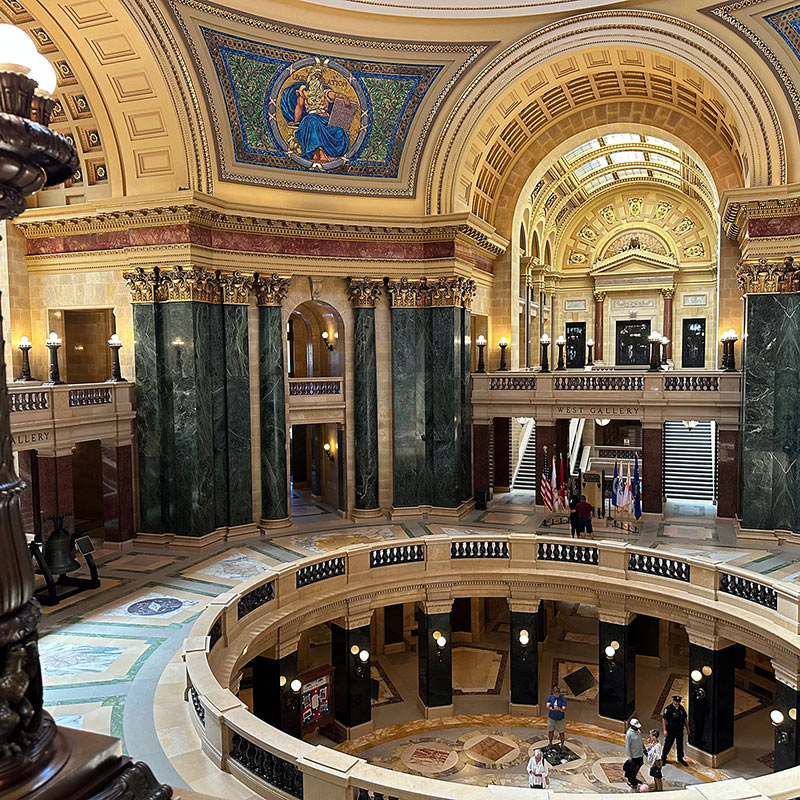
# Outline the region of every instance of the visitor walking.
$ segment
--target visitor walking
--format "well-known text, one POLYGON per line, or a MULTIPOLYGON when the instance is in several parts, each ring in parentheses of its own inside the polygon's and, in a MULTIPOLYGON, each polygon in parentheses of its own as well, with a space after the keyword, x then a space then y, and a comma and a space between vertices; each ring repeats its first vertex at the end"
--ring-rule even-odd
POLYGON ((671 702, 663 711, 663 730, 665 738, 663 748, 663 763, 667 763, 669 753, 674 742, 676 746, 678 763, 684 766, 689 766, 684 757, 684 733, 689 733, 688 714, 682 703, 682 696, 674 695, 671 702))
POLYGON ((647 749, 647 761, 649 768, 649 773, 654 782, 653 786, 655 791, 662 791, 663 787, 662 778, 662 763, 661 759, 662 753, 662 749, 659 737, 659 731, 655 729, 651 729, 647 749))
POLYGON ((581 533, 591 534, 593 532, 591 519, 594 511, 592 505, 588 503, 585 495, 581 495, 580 500, 576 507, 576 511, 578 518, 578 539, 581 533))
POLYGON ((558 732, 562 748, 565 742, 565 712, 567 704, 566 698, 561 693, 559 687, 555 686, 552 691, 552 694, 547 698, 546 705, 548 712, 548 737, 550 745, 553 745, 554 733, 558 732))
POLYGON ((569 506, 570 510, 569 519, 570 519, 571 535, 574 538, 579 538, 578 517, 576 508, 580 500, 577 494, 572 493, 570 499, 569 506))
POLYGON ((549 769, 548 763, 543 757, 542 750, 537 749, 529 760, 527 767, 530 788, 541 789, 547 788, 549 769))
POLYGON ((642 782, 638 778, 638 773, 643 764, 644 758, 644 747, 640 732, 641 724, 637 718, 631 718, 628 729, 626 733, 625 748, 627 759, 623 766, 623 770, 627 781, 633 790, 637 790, 642 782))

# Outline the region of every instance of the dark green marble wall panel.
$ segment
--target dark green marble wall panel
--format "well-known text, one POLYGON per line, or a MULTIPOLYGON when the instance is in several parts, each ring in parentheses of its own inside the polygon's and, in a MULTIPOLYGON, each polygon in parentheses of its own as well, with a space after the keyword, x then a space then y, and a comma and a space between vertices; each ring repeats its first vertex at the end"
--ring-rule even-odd
POLYGON ((259 390, 260 394, 262 515, 263 520, 280 520, 288 518, 284 368, 284 335, 281 308, 276 306, 259 307, 259 390))
POLYGON ((171 412, 173 447, 170 489, 171 530, 178 534, 200 536, 211 532, 216 528, 214 469, 210 316, 210 304, 186 301, 161 304, 160 310, 163 324, 163 392, 171 397, 171 412))
POLYGON ((800 530, 800 481, 798 477, 797 460, 800 455, 800 295, 750 295, 747 299, 747 334, 744 367, 743 430, 742 441, 742 521, 745 528, 800 530))
POLYGON ((376 362, 375 313, 373 308, 354 308, 354 449, 355 471, 355 509, 375 509, 379 508, 378 491, 378 428, 376 362))
POLYGON ((228 482, 230 467, 228 458, 226 380, 226 346, 222 305, 213 304, 208 307, 208 326, 210 379, 212 422, 212 435, 214 482, 215 528, 226 528, 229 523, 229 505, 228 482))
POLYGON ((225 374, 226 434, 228 469, 227 489, 229 510, 228 525, 237 526, 253 522, 250 404, 250 368, 248 322, 248 307, 244 305, 223 305, 225 348, 225 374))
POLYGON ((154 303, 137 303, 132 306, 135 344, 136 396, 137 412, 136 425, 138 456, 138 475, 140 530, 144 532, 157 533, 168 532, 168 506, 162 480, 162 467, 168 443, 164 435, 161 396, 160 363, 158 351, 159 306, 154 303))
POLYGON ((460 484, 460 498, 461 502, 469 500, 473 497, 472 480, 472 449, 471 428, 472 424, 471 403, 471 315, 470 309, 461 309, 461 420, 460 435, 460 459, 461 463, 460 484))
POLYGON ((392 314, 393 438, 393 451, 394 507, 416 506, 422 503, 420 486, 424 485, 426 469, 426 442, 421 438, 425 432, 425 397, 426 379, 424 322, 427 312, 422 309, 394 308, 392 314))
POLYGON ((425 398, 432 411, 432 427, 426 433, 426 442, 432 443, 432 458, 429 464, 433 479, 433 496, 431 500, 433 506, 454 508, 460 504, 462 463, 460 453, 462 379, 461 340, 462 333, 461 309, 454 307, 435 307, 430 310, 432 347, 431 352, 431 382, 425 398))
POLYGON ((346 461, 346 432, 342 426, 337 429, 337 458, 336 462, 337 474, 337 509, 346 513, 347 509, 346 461))

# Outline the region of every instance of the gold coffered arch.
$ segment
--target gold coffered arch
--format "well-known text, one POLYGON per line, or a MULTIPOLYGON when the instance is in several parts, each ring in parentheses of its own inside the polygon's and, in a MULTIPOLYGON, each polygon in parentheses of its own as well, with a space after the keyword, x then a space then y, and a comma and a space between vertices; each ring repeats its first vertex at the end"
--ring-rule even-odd
POLYGON ((557 144, 565 120, 573 119, 568 135, 602 124, 643 123, 690 139, 703 149, 717 187, 782 183, 787 177, 785 146, 778 115, 769 95, 746 63, 729 47, 690 23, 651 12, 593 12, 545 26, 508 48, 477 77, 451 113, 434 153, 427 202, 429 211, 469 210, 503 230, 510 224, 514 190, 520 187, 542 156, 542 136, 557 144), (530 149, 536 150, 538 157, 526 158, 530 149))

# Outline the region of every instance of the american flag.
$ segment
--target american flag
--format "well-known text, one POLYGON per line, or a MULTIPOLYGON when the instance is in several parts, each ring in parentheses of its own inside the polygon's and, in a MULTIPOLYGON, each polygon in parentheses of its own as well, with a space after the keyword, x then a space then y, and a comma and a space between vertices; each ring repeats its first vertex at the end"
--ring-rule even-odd
POLYGON ((547 454, 545 453, 542 473, 540 485, 540 492, 544 506, 551 513, 554 509, 554 495, 553 486, 548 475, 548 465, 547 454))

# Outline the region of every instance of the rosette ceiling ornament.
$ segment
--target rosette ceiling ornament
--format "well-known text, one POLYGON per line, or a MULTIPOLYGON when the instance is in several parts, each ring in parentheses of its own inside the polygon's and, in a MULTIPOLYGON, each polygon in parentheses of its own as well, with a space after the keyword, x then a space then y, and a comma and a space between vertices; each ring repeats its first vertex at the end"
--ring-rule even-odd
POLYGON ((62 183, 74 174, 79 165, 78 155, 73 146, 66 138, 47 128, 54 103, 51 96, 56 87, 56 74, 50 62, 38 52, 32 39, 21 28, 3 23, 0 27, 0 219, 13 219, 25 210, 27 197, 45 187, 62 183))

